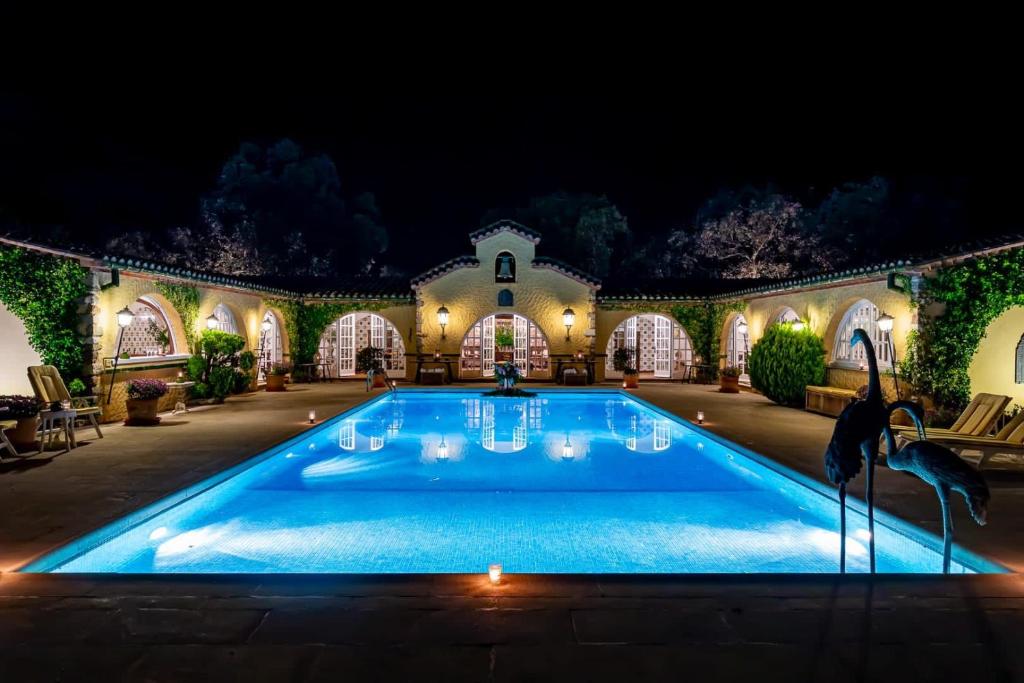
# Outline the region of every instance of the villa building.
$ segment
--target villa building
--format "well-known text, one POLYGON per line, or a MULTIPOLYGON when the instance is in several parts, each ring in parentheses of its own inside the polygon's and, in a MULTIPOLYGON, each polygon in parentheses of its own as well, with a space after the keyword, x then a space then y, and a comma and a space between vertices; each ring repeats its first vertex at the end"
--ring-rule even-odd
MULTIPOLYGON (((493 378, 495 363, 513 361, 528 380, 559 381, 568 367, 587 374, 591 383, 620 378, 611 361, 616 348, 630 348, 643 379, 683 380, 698 366, 736 366, 745 374, 747 353, 771 324, 799 321, 824 339, 830 386, 855 389, 866 383, 864 347, 849 347, 852 330, 863 327, 874 339, 883 371, 893 367, 888 335, 897 361, 906 353, 909 334, 919 327, 919 315, 941 315, 941 311, 919 310, 913 299, 923 280, 949 265, 1024 246, 1020 239, 965 252, 909 262, 901 261, 807 278, 773 281, 607 283, 543 254, 541 235, 515 222, 501 221, 469 234, 473 254, 456 257, 412 279, 370 278, 299 283, 219 276, 124 257, 58 249, 8 238, 0 238, 0 248, 21 248, 79 262, 88 274, 88 294, 77 303, 78 333, 87 358, 84 373, 104 400, 106 420, 123 418, 125 382, 138 376, 176 380, 188 357, 190 340, 207 327, 240 334, 258 357, 261 376, 275 364, 302 364, 321 377, 355 377, 357 353, 368 345, 383 349, 385 369, 391 377, 423 382, 424 371, 455 381, 493 378), (293 311, 300 304, 338 313, 318 334, 312 357, 300 357, 294 337, 301 332, 293 311), (714 346, 696 344, 678 311, 695 307, 718 307, 723 311, 714 346), (891 334, 876 324, 882 312, 894 318, 891 334), (119 327, 116 314, 126 308, 133 314, 127 327, 119 327), (187 311, 178 296, 185 291, 193 293, 187 311)), ((1015 305, 991 322, 969 369, 972 390, 1004 394, 1024 403, 1024 307, 1015 305)), ((25 325, 0 302, 0 393, 31 393, 24 369, 41 361, 26 334, 25 325)))

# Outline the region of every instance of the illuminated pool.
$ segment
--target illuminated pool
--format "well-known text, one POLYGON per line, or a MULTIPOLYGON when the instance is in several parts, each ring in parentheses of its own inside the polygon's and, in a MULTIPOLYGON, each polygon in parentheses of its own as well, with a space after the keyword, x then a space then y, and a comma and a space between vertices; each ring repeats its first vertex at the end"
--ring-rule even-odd
MULTIPOLYGON (((529 398, 490 398, 472 391, 404 391, 386 395, 221 474, 133 514, 31 564, 25 571, 143 573, 235 573, 239 572, 374 573, 484 572, 490 563, 501 563, 507 573, 580 573, 835 572, 838 566, 838 506, 832 491, 618 391, 571 392, 551 390, 529 398)), ((879 572, 939 572, 942 566, 938 540, 882 513, 876 525, 879 572)), ((867 571, 866 518, 851 509, 848 548, 850 570, 867 571)), ((959 549, 954 557, 953 572, 1001 572, 999 567, 959 549)))

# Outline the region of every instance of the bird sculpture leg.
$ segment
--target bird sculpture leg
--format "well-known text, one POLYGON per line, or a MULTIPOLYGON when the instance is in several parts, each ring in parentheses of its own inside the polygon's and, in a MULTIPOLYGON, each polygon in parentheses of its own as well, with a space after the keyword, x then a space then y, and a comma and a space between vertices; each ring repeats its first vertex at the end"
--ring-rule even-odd
POLYGON ((844 481, 839 487, 840 513, 840 520, 841 524, 840 535, 840 573, 845 573, 846 549, 846 485, 844 481))
POLYGON ((878 444, 877 440, 862 443, 862 449, 866 466, 866 488, 865 495, 867 507, 869 542, 869 551, 870 573, 876 573, 874 526, 873 491, 874 477, 874 466, 877 458, 878 444))
POLYGON ((951 561, 951 550, 953 535, 953 526, 951 516, 949 501, 949 485, 941 484, 936 487, 941 506, 943 518, 943 574, 949 574, 951 561))

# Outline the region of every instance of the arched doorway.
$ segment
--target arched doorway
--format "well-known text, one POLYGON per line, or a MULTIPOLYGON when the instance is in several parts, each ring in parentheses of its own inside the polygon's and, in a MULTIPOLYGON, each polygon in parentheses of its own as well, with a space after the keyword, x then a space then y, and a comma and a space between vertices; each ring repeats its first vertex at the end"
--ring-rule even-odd
POLYGON ((319 362, 324 364, 325 377, 348 377, 356 375, 356 358, 358 353, 370 346, 383 350, 383 366, 388 375, 394 377, 405 377, 405 349, 403 339, 393 324, 378 314, 366 312, 357 312, 342 316, 330 324, 322 334, 319 347, 319 362))
POLYGON ((740 368, 739 382, 745 385, 749 385, 749 376, 747 372, 747 357, 750 349, 749 336, 749 330, 747 322, 742 314, 738 314, 732 317, 727 337, 726 352, 726 366, 740 368))
POLYGON ((682 378, 688 366, 693 364, 693 349, 691 341, 684 328, 675 321, 665 316, 657 314, 641 314, 626 319, 615 328, 610 336, 606 350, 606 376, 616 378, 623 374, 614 368, 614 354, 617 349, 629 349, 632 362, 643 376, 658 378, 682 378))
POLYGON ((548 344, 543 333, 537 325, 527 318, 514 313, 501 313, 484 317, 475 323, 466 334, 462 343, 460 357, 460 376, 464 378, 493 377, 495 362, 513 361, 526 378, 550 378, 551 369, 548 344))
POLYGON ((283 361, 283 346, 280 321, 274 312, 267 310, 261 322, 259 356, 258 381, 264 382, 267 374, 274 365, 280 365, 283 361))

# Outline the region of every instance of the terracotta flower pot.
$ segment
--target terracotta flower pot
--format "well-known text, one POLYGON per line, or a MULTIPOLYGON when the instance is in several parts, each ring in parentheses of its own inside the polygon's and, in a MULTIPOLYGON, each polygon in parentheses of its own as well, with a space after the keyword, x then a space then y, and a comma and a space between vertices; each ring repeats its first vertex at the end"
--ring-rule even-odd
POLYGON ((739 380, 738 376, 732 376, 720 375, 720 392, 725 393, 739 393, 739 380))
POLYGON ((386 377, 382 372, 374 373, 373 380, 373 388, 381 388, 386 387, 386 377))
POLYGON ((639 382, 639 374, 631 374, 629 375, 623 375, 623 383, 625 388, 631 388, 633 389, 638 388, 639 382))
POLYGON ((157 414, 159 399, 154 398, 152 399, 130 399, 126 400, 127 417, 125 424, 131 426, 147 426, 159 424, 160 420, 157 414))
POLYGON ((16 427, 6 430, 7 436, 17 450, 34 450, 37 442, 36 436, 40 420, 38 416, 24 418, 19 418, 16 427))
POLYGON ((285 382, 285 375, 268 375, 266 378, 266 391, 272 392, 286 391, 285 382))

